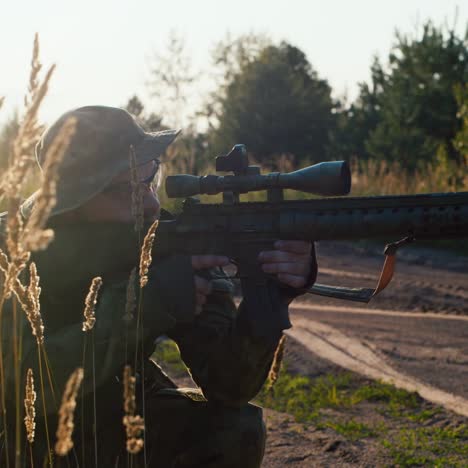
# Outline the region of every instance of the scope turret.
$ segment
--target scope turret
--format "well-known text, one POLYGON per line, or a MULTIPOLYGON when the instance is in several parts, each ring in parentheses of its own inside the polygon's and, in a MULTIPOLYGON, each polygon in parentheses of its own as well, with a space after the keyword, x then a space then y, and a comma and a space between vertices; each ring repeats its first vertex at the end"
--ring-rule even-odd
POLYGON ((252 191, 275 189, 291 189, 324 196, 337 196, 346 195, 350 192, 351 184, 351 177, 349 166, 346 161, 321 162, 320 163, 289 173, 281 173, 277 172, 261 175, 227 175, 223 176, 211 175, 202 176, 184 175, 168 176, 166 180, 166 192, 169 198, 188 197, 203 194, 217 194, 222 192, 245 193, 252 191))

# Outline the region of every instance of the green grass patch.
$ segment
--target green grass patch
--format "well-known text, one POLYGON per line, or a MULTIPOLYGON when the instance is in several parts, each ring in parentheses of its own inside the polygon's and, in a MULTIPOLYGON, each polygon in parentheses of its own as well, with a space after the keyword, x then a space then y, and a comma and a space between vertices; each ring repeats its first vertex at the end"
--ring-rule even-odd
POLYGON ((464 467, 468 466, 468 427, 465 423, 454 428, 443 428, 433 427, 410 429, 403 429, 396 435, 388 439, 382 441, 383 446, 389 451, 395 463, 403 467, 419 465, 427 465, 441 467, 449 466, 454 467, 464 467))
POLYGON ((152 357, 156 362, 162 366, 165 371, 171 374, 176 375, 186 374, 187 368, 183 362, 180 356, 180 352, 178 346, 174 341, 167 339, 158 343, 152 357))
POLYGON ((298 422, 307 422, 316 421, 318 416, 318 412, 321 408, 332 407, 349 406, 350 402, 349 395, 350 381, 351 377, 349 374, 333 375, 329 375, 313 380, 305 376, 294 375, 286 371, 282 371, 274 387, 270 390, 265 386, 255 400, 262 405, 282 412, 286 412, 292 414, 298 422))
POLYGON ((381 433, 386 431, 386 427, 382 424, 372 425, 368 425, 357 421, 353 419, 348 420, 340 421, 335 422, 331 421, 326 422, 323 426, 331 428, 348 439, 353 441, 369 437, 378 437, 381 433))
POLYGON ((293 374, 284 366, 274 387, 270 391, 266 385, 257 398, 258 403, 266 407, 293 415, 297 422, 312 423, 319 428, 330 428, 351 441, 368 438, 374 438, 392 459, 392 466, 441 466, 468 467, 468 426, 464 424, 451 428, 442 428, 431 426, 420 428, 420 423, 429 420, 442 410, 436 407, 428 407, 417 394, 403 390, 382 382, 370 382, 362 383, 362 379, 346 373, 336 375, 330 374, 314 379, 305 376, 293 374), (371 413, 380 414, 385 420, 369 423, 356 418, 360 407, 371 413))
POLYGON ((421 414, 420 405, 420 398, 414 393, 399 389, 389 384, 378 382, 372 382, 368 384, 357 386, 352 380, 352 375, 348 373, 336 374, 330 374, 314 379, 305 376, 295 375, 284 369, 274 387, 269 392, 266 385, 257 398, 260 404, 276 410, 290 413, 300 422, 315 420, 317 411, 324 408, 348 408, 365 401, 382 403, 382 411, 389 415, 401 417, 406 416, 421 420, 430 417, 429 413, 421 414))

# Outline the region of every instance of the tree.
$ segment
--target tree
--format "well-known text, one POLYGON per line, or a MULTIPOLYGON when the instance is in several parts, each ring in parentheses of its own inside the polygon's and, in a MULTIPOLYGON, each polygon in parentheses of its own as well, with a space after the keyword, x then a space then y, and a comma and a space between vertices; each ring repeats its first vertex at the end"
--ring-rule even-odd
POLYGON ((173 128, 179 128, 184 126, 187 114, 187 106, 191 97, 192 91, 192 86, 195 80, 195 76, 192 71, 190 58, 186 48, 185 40, 172 31, 169 36, 167 50, 164 54, 160 53, 155 54, 153 58, 150 70, 151 78, 147 84, 149 90, 152 98, 156 101, 158 107, 158 111, 163 117, 163 122, 173 128))
POLYGON ((434 160, 439 146, 446 147, 449 159, 460 160, 451 143, 461 124, 456 118, 457 104, 454 94, 454 85, 468 82, 468 51, 464 39, 457 37, 454 30, 446 32, 429 22, 424 25, 421 38, 413 38, 397 33, 397 42, 389 56, 388 72, 380 68, 383 77, 382 90, 378 97, 380 111, 379 122, 366 141, 366 148, 370 156, 399 162, 408 168, 415 168, 420 161, 429 162, 434 160))
POLYGON ((458 38, 454 29, 439 28, 427 21, 418 37, 396 33, 396 40, 385 66, 376 58, 371 67, 371 85, 361 84, 359 98, 338 116, 338 126, 331 139, 330 153, 336 156, 340 153, 348 158, 352 156, 397 162, 409 169, 414 169, 421 164, 425 165, 436 160, 439 149, 443 147, 448 160, 460 163, 462 159, 451 143, 460 127, 460 121, 455 117, 458 110, 453 88, 459 83, 466 83, 468 79, 468 50, 466 46, 467 35, 458 38))
POLYGON ((461 123, 460 129, 455 136, 453 143, 455 151, 459 153, 461 159, 468 164, 468 82, 464 86, 458 84, 455 88, 455 95, 458 107, 457 117, 460 119, 461 123))
POLYGON ((326 80, 320 79, 301 50, 283 41, 279 46, 269 45, 260 50, 258 55, 239 64, 238 71, 228 75, 229 80, 223 95, 218 96, 219 120, 212 137, 213 147, 216 152, 225 152, 235 143, 245 143, 258 161, 269 162, 272 156, 288 153, 295 155, 297 159, 308 158, 317 161, 323 159, 325 147, 328 142, 328 134, 334 123, 334 117, 332 113, 333 104, 330 94, 331 90, 326 80))
POLYGON ((380 64, 377 58, 375 58, 371 69, 371 80, 370 84, 364 83, 359 84, 360 91, 357 99, 350 106, 342 105, 337 106, 336 125, 330 135, 330 140, 327 150, 327 159, 344 159, 349 160, 356 157, 365 158, 369 156, 365 144, 370 134, 376 127, 380 120, 380 112, 379 97, 382 90, 383 77, 380 64))
POLYGON ((268 36, 251 33, 242 35, 234 38, 228 33, 225 38, 216 44, 212 52, 212 60, 213 68, 210 75, 213 79, 214 83, 214 90, 210 92, 201 109, 197 115, 204 119, 211 131, 218 125, 222 112, 222 103, 226 96, 226 92, 229 85, 244 67, 255 60, 266 47, 273 44, 268 36))
POLYGON ((140 99, 134 94, 128 101, 124 108, 129 112, 136 117, 141 126, 147 131, 153 132, 161 130, 165 128, 162 124, 162 117, 154 113, 146 113, 144 106, 140 99))

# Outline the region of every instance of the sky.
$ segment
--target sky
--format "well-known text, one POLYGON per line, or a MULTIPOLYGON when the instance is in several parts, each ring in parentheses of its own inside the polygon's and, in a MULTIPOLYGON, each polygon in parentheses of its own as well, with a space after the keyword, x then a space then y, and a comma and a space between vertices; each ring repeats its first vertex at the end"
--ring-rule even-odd
POLYGON ((453 25, 456 11, 458 15, 457 29, 462 35, 468 18, 468 0, 235 0, 181 0, 177 1, 145 0, 39 0, 11 0, 1 8, 0 53, 2 68, 0 75, 0 95, 6 95, 6 103, 0 114, 0 119, 21 105, 27 84, 34 32, 39 32, 43 67, 54 63, 58 66, 40 117, 49 124, 65 111, 75 107, 91 104, 123 106, 134 93, 141 97, 149 111, 158 111, 147 90, 151 60, 154 54, 164 54, 170 32, 174 31, 185 40, 195 74, 204 77, 199 84, 200 94, 209 88, 210 55, 216 43, 230 33, 232 37, 251 32, 268 34, 275 41, 285 40, 303 50, 319 76, 328 79, 335 97, 347 94, 350 100, 357 95, 357 83, 369 80, 369 70, 373 56, 377 55, 385 59, 394 41, 396 28, 405 33, 415 33, 417 27, 430 18, 437 24, 453 25))

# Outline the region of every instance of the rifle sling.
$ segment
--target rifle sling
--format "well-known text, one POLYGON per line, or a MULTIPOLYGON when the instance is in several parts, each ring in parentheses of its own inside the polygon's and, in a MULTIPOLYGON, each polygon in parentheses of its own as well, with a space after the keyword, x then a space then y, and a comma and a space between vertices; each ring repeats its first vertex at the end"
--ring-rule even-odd
POLYGON ((385 260, 383 265, 377 285, 374 289, 370 288, 352 288, 336 286, 332 286, 318 283, 314 284, 307 292, 312 294, 346 300, 365 303, 369 303, 371 299, 385 289, 393 277, 396 260, 396 252, 400 247, 413 241, 415 237, 407 237, 399 241, 386 245, 384 252, 385 256, 385 260))

